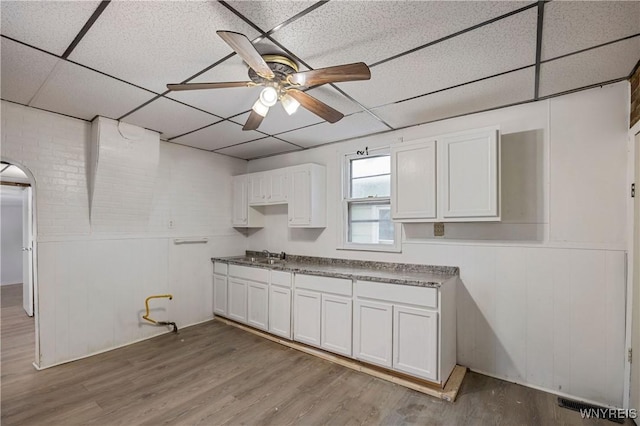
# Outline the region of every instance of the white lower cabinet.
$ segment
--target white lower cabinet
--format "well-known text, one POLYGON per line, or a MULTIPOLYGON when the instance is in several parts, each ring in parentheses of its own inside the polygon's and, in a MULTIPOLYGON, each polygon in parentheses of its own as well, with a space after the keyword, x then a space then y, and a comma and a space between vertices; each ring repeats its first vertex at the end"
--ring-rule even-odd
POLYGON ((227 276, 219 274, 214 274, 213 279, 213 313, 219 315, 226 316, 227 312, 227 276))
POLYGON ((384 303, 360 300, 354 300, 354 322, 353 351, 354 357, 360 360, 386 367, 392 367, 392 334, 393 312, 392 305, 384 303))
POLYGON ((269 332, 276 335, 290 339, 291 339, 291 289, 272 285, 270 288, 269 299, 269 332))
POLYGON ((236 278, 230 276, 228 279, 228 312, 227 314, 229 318, 243 323, 247 323, 247 281, 236 278))
POLYGON ((438 316, 437 312, 401 306, 393 306, 393 369, 434 381, 438 381, 438 316))
POLYGON ((291 339, 335 353, 444 385, 456 364, 456 312, 455 295, 458 278, 453 278, 438 287, 424 287, 358 280, 301 274, 247 266, 229 265, 228 274, 226 267, 216 263, 214 267, 213 280, 214 313, 287 339, 291 339))
POLYGON ((264 330, 268 330, 269 308, 269 288, 267 284, 255 282, 247 282, 247 321, 248 325, 264 330))
POLYGON ((322 294, 321 299, 321 342, 320 346, 326 350, 350 357, 352 354, 352 302, 351 298, 322 294))
POLYGON ((294 293, 294 340, 316 346, 321 346, 321 294, 316 292, 296 289, 294 293))

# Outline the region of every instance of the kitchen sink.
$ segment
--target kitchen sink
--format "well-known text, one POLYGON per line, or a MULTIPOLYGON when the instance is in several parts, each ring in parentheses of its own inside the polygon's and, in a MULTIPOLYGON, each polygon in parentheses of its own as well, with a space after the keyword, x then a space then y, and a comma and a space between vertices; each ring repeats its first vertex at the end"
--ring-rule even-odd
POLYGON ((259 263, 272 265, 277 264, 284 264, 285 262, 284 260, 275 258, 263 258, 258 260, 259 263))
POLYGON ((249 262, 254 263, 271 265, 284 264, 285 260, 277 258, 253 257, 246 257, 242 260, 249 262))

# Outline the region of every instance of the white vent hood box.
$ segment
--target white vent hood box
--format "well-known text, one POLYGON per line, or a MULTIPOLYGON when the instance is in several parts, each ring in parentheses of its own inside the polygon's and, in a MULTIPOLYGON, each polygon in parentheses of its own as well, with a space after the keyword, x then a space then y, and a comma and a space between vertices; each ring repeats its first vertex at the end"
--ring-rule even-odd
POLYGON ((90 210, 91 225, 94 232, 129 232, 145 230, 149 219, 159 162, 159 134, 143 128, 98 116, 92 123, 89 172, 90 210))

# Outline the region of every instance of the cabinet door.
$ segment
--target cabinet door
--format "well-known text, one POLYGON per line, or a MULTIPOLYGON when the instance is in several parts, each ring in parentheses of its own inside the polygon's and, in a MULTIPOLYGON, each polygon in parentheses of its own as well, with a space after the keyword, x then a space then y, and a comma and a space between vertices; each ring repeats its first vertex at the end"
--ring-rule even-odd
POLYGON ((287 200, 287 195, 288 191, 287 184, 287 169, 280 169, 269 172, 267 199, 268 203, 285 203, 287 200))
POLYGON ((269 310, 268 297, 269 292, 267 284, 252 282, 248 282, 247 289, 247 305, 248 309, 247 318, 247 323, 252 326, 264 330, 268 330, 268 308, 269 310))
POLYGON ((240 279, 229 277, 228 280, 228 318, 244 323, 247 323, 247 282, 240 279))
POLYGON ((311 204, 310 181, 310 172, 306 169, 293 169, 290 174, 291 178, 289 195, 288 214, 289 225, 305 225, 310 223, 311 219, 311 204))
POLYGON ((291 339, 291 289, 275 286, 271 286, 269 296, 269 332, 286 338, 291 339))
POLYGON ((436 204, 436 140, 425 140, 395 145, 391 147, 391 193, 392 219, 435 219, 437 215, 436 204))
POLYGON ((246 176, 236 176, 232 178, 232 226, 247 226, 248 222, 248 195, 247 188, 248 188, 246 176))
POLYGON ((437 369, 438 361, 437 357, 438 351, 438 314, 435 312, 395 305, 393 309, 394 314, 393 323, 393 368, 397 370, 434 381, 438 381, 438 373, 437 369))
POLYGON ((322 294, 322 303, 321 342, 321 347, 329 351, 350 357, 352 354, 352 300, 348 298, 322 294))
POLYGON ((321 297, 320 293, 303 290, 295 290, 294 295, 294 340, 316 346, 320 346, 321 342, 320 329, 321 331, 321 297))
POLYGON ((214 314, 225 316, 227 315, 227 276, 215 274, 213 277, 213 308, 214 314))
POLYGON ((368 362, 387 367, 392 367, 392 322, 393 314, 392 305, 367 301, 356 300, 354 303, 354 356, 358 359, 368 362))
POLYGON ((443 218, 482 218, 499 216, 498 171, 499 162, 498 151, 498 132, 496 128, 486 130, 471 132, 456 136, 445 137, 439 140, 440 162, 441 166, 440 177, 441 185, 439 186, 441 206, 441 214, 443 218))
POLYGON ((255 173, 248 176, 249 196, 249 205, 255 205, 266 204, 266 173, 255 173))

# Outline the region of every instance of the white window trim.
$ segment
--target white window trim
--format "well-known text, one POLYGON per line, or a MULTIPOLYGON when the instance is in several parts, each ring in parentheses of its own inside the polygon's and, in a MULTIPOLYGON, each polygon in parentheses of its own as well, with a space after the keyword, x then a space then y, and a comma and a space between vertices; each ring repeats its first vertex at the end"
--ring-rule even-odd
MULTIPOLYGON (((390 200, 390 197, 383 197, 372 199, 347 199, 347 194, 349 194, 350 176, 350 169, 347 165, 351 159, 364 157, 354 152, 342 153, 338 154, 341 170, 341 181, 340 202, 342 206, 338 229, 340 233, 339 238, 339 245, 336 249, 343 250, 368 251, 401 253, 402 228, 400 223, 394 222, 394 244, 372 244, 354 243, 348 241, 348 201, 357 201, 390 200)), ((385 147, 368 149, 368 156, 373 157, 390 153, 390 147, 385 147)))

